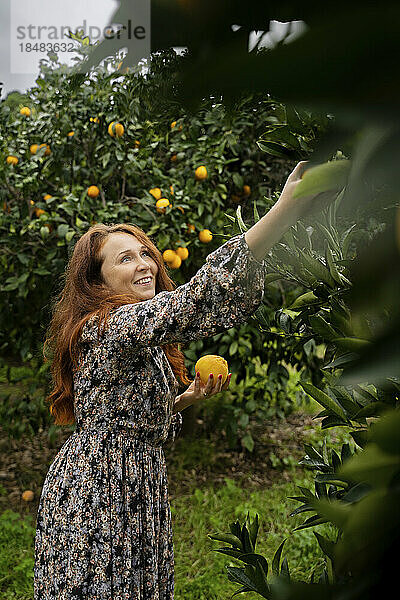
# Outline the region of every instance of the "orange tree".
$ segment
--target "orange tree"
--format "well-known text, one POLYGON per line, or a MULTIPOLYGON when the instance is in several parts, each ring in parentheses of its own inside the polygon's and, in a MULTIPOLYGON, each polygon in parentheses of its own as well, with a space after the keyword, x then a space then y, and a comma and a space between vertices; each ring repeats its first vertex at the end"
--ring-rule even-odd
MULTIPOLYGON (((164 97, 165 82, 172 77, 180 58, 171 50, 153 57, 152 72, 144 76, 122 71, 122 60, 117 56, 78 81, 71 77, 69 68, 58 63, 55 54, 42 63, 37 83, 18 103, 3 101, 0 106, 1 138, 0 142, 1 212, 0 221, 2 282, 1 289, 0 342, 3 360, 15 358, 33 362, 32 373, 38 372, 45 383, 47 368, 42 363, 42 343, 49 316, 50 300, 59 290, 59 281, 75 239, 95 222, 134 222, 153 238, 158 248, 165 254, 177 285, 184 283, 199 269, 208 253, 240 229, 231 230, 234 214, 255 219, 258 203, 264 213, 275 201, 288 169, 286 157, 268 157, 257 143, 266 122, 274 122, 283 109, 296 116, 297 130, 301 122, 301 136, 290 138, 297 141, 299 152, 309 152, 327 122, 327 117, 284 107, 265 95, 244 95, 236 106, 226 107, 214 97, 205 98, 196 114, 186 114, 172 97, 164 97), (7 162, 7 156, 14 156, 17 162, 7 162)), ((231 370, 249 401, 244 406, 238 394, 232 394, 228 403, 218 407, 230 441, 234 445, 238 436, 250 451, 254 444, 246 429, 251 413, 260 418, 291 410, 286 391, 289 374, 282 361, 289 361, 289 352, 282 337, 271 335, 267 343, 257 335, 257 324, 251 322, 208 340, 194 343, 186 348, 185 354, 190 372, 200 356, 206 353, 221 354, 229 360, 231 370), (265 403, 264 375, 256 372, 256 357, 270 368, 269 404, 265 403), (246 388, 245 381, 252 376, 254 382, 246 388)), ((305 364, 312 368, 318 357, 301 350, 292 361, 300 370, 305 364)), ((76 33, 77 52, 84 56, 89 46, 76 33)), ((35 430, 38 419, 36 411, 29 423, 35 430)), ((280 307, 266 306, 267 312, 280 307)))

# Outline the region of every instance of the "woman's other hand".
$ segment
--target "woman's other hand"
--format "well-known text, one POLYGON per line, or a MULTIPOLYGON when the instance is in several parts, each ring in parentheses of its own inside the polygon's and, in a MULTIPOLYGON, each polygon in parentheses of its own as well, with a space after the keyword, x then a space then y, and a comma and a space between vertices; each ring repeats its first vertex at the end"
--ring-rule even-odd
POLYGON ((205 397, 209 397, 219 393, 228 389, 230 382, 231 376, 230 372, 224 384, 222 384, 222 378, 216 378, 214 383, 214 378, 209 376, 207 383, 204 385, 201 380, 198 372, 195 378, 193 381, 184 393, 186 399, 186 397, 190 399, 192 404, 199 401, 204 399, 205 397))

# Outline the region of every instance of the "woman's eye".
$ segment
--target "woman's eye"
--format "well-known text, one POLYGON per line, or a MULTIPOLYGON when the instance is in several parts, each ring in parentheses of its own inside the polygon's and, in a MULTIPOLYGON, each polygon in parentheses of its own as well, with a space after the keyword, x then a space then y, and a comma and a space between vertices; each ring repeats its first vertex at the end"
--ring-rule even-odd
MULTIPOLYGON (((146 255, 150 256, 149 252, 145 251, 143 251, 142 254, 148 254, 146 255)), ((129 258, 129 255, 126 255, 126 257, 125 255, 121 261, 122 262, 123 262, 125 258, 129 258)))

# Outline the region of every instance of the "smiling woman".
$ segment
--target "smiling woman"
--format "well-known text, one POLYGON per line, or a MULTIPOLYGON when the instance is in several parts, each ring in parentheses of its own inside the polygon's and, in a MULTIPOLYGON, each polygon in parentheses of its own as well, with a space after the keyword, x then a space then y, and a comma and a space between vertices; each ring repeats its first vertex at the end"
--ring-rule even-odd
POLYGON ((155 296, 155 284, 158 271, 158 266, 156 260, 151 256, 151 252, 141 241, 129 234, 122 232, 116 232, 110 234, 103 245, 101 253, 102 261, 101 274, 106 285, 116 293, 129 293, 132 289, 133 285, 145 300, 155 296))
POLYGON ((143 600, 174 600, 174 562, 172 522, 168 493, 168 480, 163 444, 178 434, 182 424, 181 410, 191 405, 179 400, 177 375, 184 381, 184 362, 176 344, 212 336, 246 321, 261 303, 267 266, 253 257, 243 234, 233 237, 208 255, 204 264, 188 282, 176 288, 167 274, 162 255, 144 232, 133 225, 108 226, 97 223, 77 241, 67 269, 66 285, 54 313, 51 329, 56 341, 52 373, 56 386, 50 398, 57 425, 76 418, 76 429, 57 454, 45 478, 38 508, 35 542, 34 600, 133 598, 143 600), (101 331, 101 314, 107 318, 101 331), (150 284, 139 283, 149 276, 150 284))
MULTIPOLYGON (((78 239, 66 270, 66 280, 60 299, 53 301, 53 313, 44 345, 44 360, 47 361, 47 348, 52 359, 51 371, 53 375, 54 389, 46 399, 50 406, 50 412, 55 418, 55 425, 66 425, 75 423, 73 388, 73 371, 78 359, 78 341, 84 324, 95 315, 99 320, 99 328, 106 325, 111 311, 126 304, 133 304, 150 299, 163 290, 172 291, 177 286, 169 276, 162 255, 155 245, 142 229, 132 224, 109 225, 97 223, 78 239), (137 281, 148 276, 152 277, 151 284, 138 284, 137 281)), ((192 382, 184 363, 184 357, 177 344, 163 344, 162 348, 174 373, 185 386, 192 382)))

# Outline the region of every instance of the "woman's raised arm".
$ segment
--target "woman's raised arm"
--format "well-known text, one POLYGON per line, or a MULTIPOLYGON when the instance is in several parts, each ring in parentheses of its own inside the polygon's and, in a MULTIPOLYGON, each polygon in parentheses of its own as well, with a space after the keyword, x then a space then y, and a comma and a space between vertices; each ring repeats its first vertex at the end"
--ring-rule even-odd
POLYGON ((316 195, 304 197, 294 200, 292 198, 294 190, 300 181, 303 173, 306 169, 307 161, 300 161, 290 175, 286 182, 280 197, 273 207, 267 213, 245 233, 244 238, 255 259, 261 261, 265 258, 270 249, 277 243, 288 229, 309 209, 312 202, 316 195))

